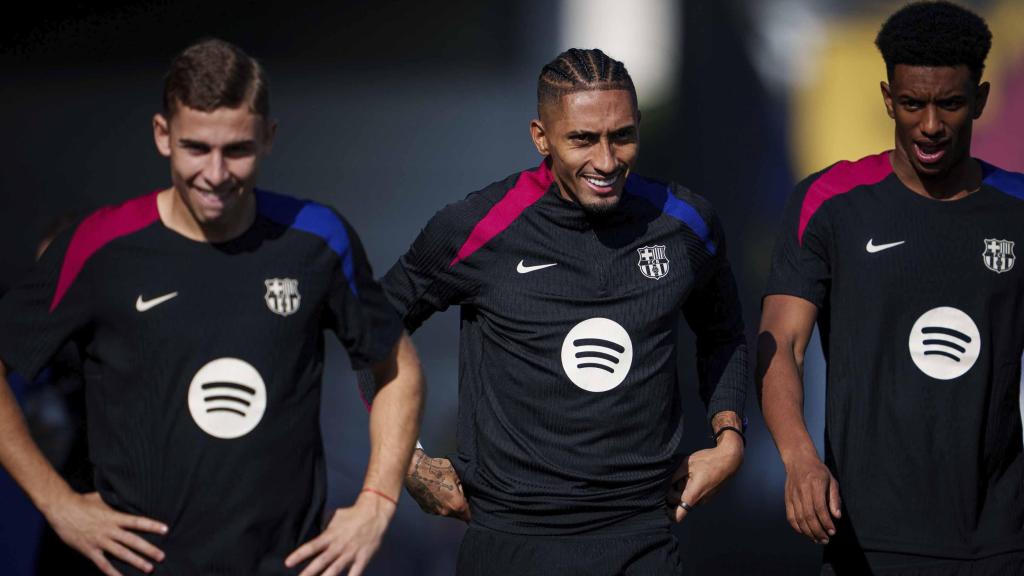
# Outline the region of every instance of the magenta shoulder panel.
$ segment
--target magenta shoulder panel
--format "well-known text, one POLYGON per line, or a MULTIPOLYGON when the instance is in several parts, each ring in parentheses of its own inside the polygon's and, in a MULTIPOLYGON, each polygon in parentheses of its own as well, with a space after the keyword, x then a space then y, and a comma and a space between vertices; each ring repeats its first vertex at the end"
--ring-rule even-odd
POLYGON ((102 208, 84 219, 75 230, 64 258, 57 286, 50 308, 51 313, 56 308, 81 271, 88 259, 104 246, 119 237, 141 230, 159 219, 156 198, 157 192, 125 201, 120 205, 102 208))
POLYGON ((459 249, 455 257, 448 266, 452 267, 467 258, 511 225, 520 214, 544 195, 554 179, 545 161, 536 169, 522 172, 515 184, 487 213, 475 226, 467 239, 459 249))
POLYGON ((856 187, 875 184, 885 179, 892 171, 888 151, 876 155, 868 156, 854 162, 842 161, 831 167, 813 182, 807 192, 802 203, 798 233, 798 239, 801 243, 804 232, 811 218, 822 205, 830 198, 848 192, 856 187))

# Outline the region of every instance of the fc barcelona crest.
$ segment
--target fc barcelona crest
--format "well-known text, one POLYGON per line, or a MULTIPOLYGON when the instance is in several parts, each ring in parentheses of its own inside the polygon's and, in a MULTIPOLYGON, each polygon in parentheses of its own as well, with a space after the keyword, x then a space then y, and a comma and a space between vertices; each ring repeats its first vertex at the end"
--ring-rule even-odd
POLYGON ((667 275, 669 271, 669 261, 666 256, 666 247, 662 245, 656 245, 652 246, 646 246, 637 249, 639 256, 638 266, 641 272, 645 277, 657 280, 667 275))
POLYGON ((268 307, 271 311, 282 316, 288 316, 294 313, 299 309, 301 298, 298 289, 298 280, 286 278, 274 278, 265 280, 267 291, 265 295, 265 300, 268 307))
POLYGON ((1006 272, 1012 269, 1015 262, 1014 245, 1014 241, 995 239, 984 239, 985 249, 983 253, 983 260, 987 268, 995 272, 1000 273, 1006 272))

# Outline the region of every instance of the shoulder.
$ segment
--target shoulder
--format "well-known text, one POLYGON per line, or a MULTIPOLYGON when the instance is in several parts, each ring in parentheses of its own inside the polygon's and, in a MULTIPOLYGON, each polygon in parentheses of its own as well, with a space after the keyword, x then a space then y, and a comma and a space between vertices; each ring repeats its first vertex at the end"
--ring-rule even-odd
POLYGON ((714 247, 717 242, 718 229, 717 216, 710 201, 704 197, 681 185, 645 177, 634 173, 630 175, 625 188, 625 193, 640 198, 667 217, 676 220, 701 239, 710 252, 714 253, 714 247))
POLYGON ((464 199, 447 205, 434 216, 434 220, 443 220, 447 225, 470 230, 482 221, 488 218, 493 220, 498 217, 516 217, 524 210, 541 198, 553 182, 553 176, 544 164, 534 169, 518 171, 467 195, 464 199))
POLYGON ((1024 174, 1005 170, 983 161, 978 160, 981 164, 983 172, 983 184, 991 186, 999 190, 1005 194, 1020 200, 1024 200, 1024 174))
POLYGON ((798 238, 802 239, 804 231, 812 219, 826 203, 833 199, 863 187, 876 185, 889 177, 893 172, 889 157, 889 150, 878 154, 870 155, 854 161, 843 160, 809 176, 798 184, 790 201, 790 213, 795 215, 798 221, 798 238))
POLYGON ((819 204, 835 196, 849 192, 859 187, 874 185, 884 180, 893 173, 889 158, 890 150, 878 154, 870 155, 854 161, 844 160, 835 163, 822 170, 808 176, 797 185, 797 190, 806 197, 811 198, 819 204))
POLYGON ((134 233, 159 221, 159 215, 156 199, 157 191, 127 200, 119 204, 102 207, 86 216, 71 227, 73 231, 69 249, 83 250, 91 253, 119 237, 134 233))
POLYGON ((159 214, 156 201, 157 192, 148 194, 130 199, 119 204, 106 206, 91 213, 78 221, 69 228, 69 240, 66 245, 68 259, 78 260, 82 263, 102 248, 119 238, 135 233, 159 221, 159 214))
POLYGON ((339 255, 347 254, 350 248, 350 235, 354 234, 348 222, 335 210, 331 207, 314 201, 262 190, 255 190, 258 214, 284 227, 310 234, 319 238, 334 252, 339 255))
POLYGON ((51 309, 57 305, 85 267, 87 262, 101 250, 120 238, 133 234, 159 221, 159 214, 156 201, 157 191, 143 196, 136 197, 116 205, 107 206, 96 210, 73 225, 53 242, 43 258, 49 262, 59 263, 59 276, 51 309))

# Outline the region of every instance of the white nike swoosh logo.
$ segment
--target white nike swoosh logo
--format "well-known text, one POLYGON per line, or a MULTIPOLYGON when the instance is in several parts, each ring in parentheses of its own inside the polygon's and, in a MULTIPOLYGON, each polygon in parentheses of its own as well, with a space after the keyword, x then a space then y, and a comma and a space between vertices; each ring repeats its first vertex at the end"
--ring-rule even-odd
POLYGON ((869 253, 875 253, 904 244, 907 241, 902 241, 885 244, 877 245, 873 244, 873 239, 869 239, 868 243, 866 245, 866 251, 869 253))
POLYGON ((517 273, 524 274, 538 270, 551 267, 557 265, 557 263, 544 264, 540 265, 528 266, 525 265, 523 260, 520 260, 517 266, 517 273))
POLYGON ((139 312, 144 312, 169 300, 177 296, 179 292, 174 292, 149 300, 143 300, 142 296, 139 295, 135 304, 136 310, 139 312))

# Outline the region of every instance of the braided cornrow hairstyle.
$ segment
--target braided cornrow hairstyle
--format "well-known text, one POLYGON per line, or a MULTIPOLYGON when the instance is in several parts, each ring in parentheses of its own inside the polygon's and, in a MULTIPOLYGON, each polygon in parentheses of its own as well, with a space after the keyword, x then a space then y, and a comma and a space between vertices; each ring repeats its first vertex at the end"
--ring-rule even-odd
POLYGON ((543 67, 538 80, 537 98, 538 112, 543 105, 559 101, 562 96, 582 91, 597 90, 628 90, 632 96, 635 108, 637 104, 636 92, 631 78, 623 63, 608 56, 599 49, 585 49, 572 48, 562 53, 543 67))

